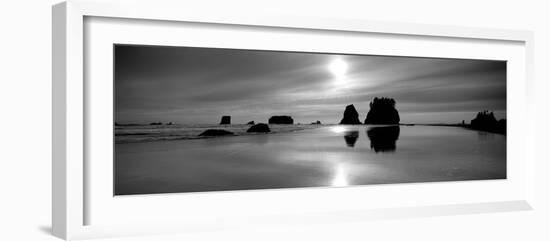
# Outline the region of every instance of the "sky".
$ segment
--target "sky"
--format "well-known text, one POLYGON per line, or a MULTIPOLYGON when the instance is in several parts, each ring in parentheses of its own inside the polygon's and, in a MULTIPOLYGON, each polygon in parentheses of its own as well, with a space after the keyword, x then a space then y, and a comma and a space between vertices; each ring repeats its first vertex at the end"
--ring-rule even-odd
POLYGON ((452 59, 311 53, 184 47, 114 45, 115 121, 121 123, 173 122, 180 124, 217 124, 223 115, 232 116, 232 123, 265 122, 273 115, 291 115, 296 123, 309 123, 319 120, 325 124, 338 123, 347 104, 354 104, 363 122, 369 110, 369 102, 375 97, 387 97, 395 99, 402 123, 458 123, 465 119, 468 124, 480 110, 494 111, 498 119, 506 117, 506 61, 452 59))

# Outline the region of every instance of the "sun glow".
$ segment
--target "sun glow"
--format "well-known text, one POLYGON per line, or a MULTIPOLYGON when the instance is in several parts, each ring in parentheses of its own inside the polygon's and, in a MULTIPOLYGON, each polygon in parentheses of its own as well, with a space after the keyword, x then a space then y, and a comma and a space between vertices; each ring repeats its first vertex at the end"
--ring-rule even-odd
POLYGON ((347 72, 348 68, 348 64, 344 61, 340 59, 335 59, 329 64, 328 68, 331 73, 338 79, 344 78, 347 72))
POLYGON ((342 133, 346 131, 347 129, 345 127, 341 126, 335 126, 331 128, 332 131, 336 133, 342 133))

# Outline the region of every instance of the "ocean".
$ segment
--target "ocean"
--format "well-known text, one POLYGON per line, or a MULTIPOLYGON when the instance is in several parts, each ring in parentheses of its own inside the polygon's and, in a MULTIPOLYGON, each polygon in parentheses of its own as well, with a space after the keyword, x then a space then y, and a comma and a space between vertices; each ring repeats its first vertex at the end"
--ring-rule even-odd
MULTIPOLYGON (((198 136, 204 131, 210 129, 221 129, 233 132, 235 136, 246 135, 258 135, 258 133, 248 133, 246 132, 252 125, 242 124, 225 125, 211 124, 206 124, 184 125, 178 124, 168 125, 129 125, 115 126, 115 143, 124 143, 147 142, 155 141, 178 140, 213 138, 213 137, 198 136)), ((294 124, 296 125, 276 125, 270 124, 271 134, 276 133, 297 131, 302 130, 316 128, 323 126, 324 125, 294 124)))

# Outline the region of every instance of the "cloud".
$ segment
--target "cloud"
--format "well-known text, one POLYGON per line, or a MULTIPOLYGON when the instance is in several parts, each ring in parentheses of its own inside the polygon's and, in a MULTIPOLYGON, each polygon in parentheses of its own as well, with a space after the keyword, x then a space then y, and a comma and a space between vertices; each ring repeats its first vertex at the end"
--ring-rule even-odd
POLYGON ((363 116, 368 110, 368 103, 376 96, 384 96, 396 99, 399 111, 403 113, 402 122, 415 120, 419 122, 449 121, 453 118, 465 118, 472 112, 487 109, 505 113, 506 101, 506 63, 501 61, 445 59, 379 56, 337 55, 285 52, 176 47, 135 46, 118 45, 115 49, 115 80, 116 120, 122 122, 133 122, 170 121, 181 123, 216 123, 221 115, 231 115, 238 120, 265 119, 274 114, 291 114, 300 122, 319 120, 325 123, 337 123, 345 105, 352 103, 361 109, 363 116), (348 62, 349 70, 342 84, 336 85, 335 79, 326 68, 335 57, 348 62))

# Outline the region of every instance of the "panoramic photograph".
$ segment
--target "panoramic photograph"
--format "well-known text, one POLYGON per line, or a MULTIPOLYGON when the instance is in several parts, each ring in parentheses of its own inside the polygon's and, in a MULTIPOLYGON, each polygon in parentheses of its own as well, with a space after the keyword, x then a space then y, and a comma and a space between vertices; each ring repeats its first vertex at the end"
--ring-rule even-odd
POLYGON ((256 190, 287 188, 340 187, 364 185, 506 179, 506 61, 300 52, 212 48, 114 44, 114 53, 114 195, 256 190))

